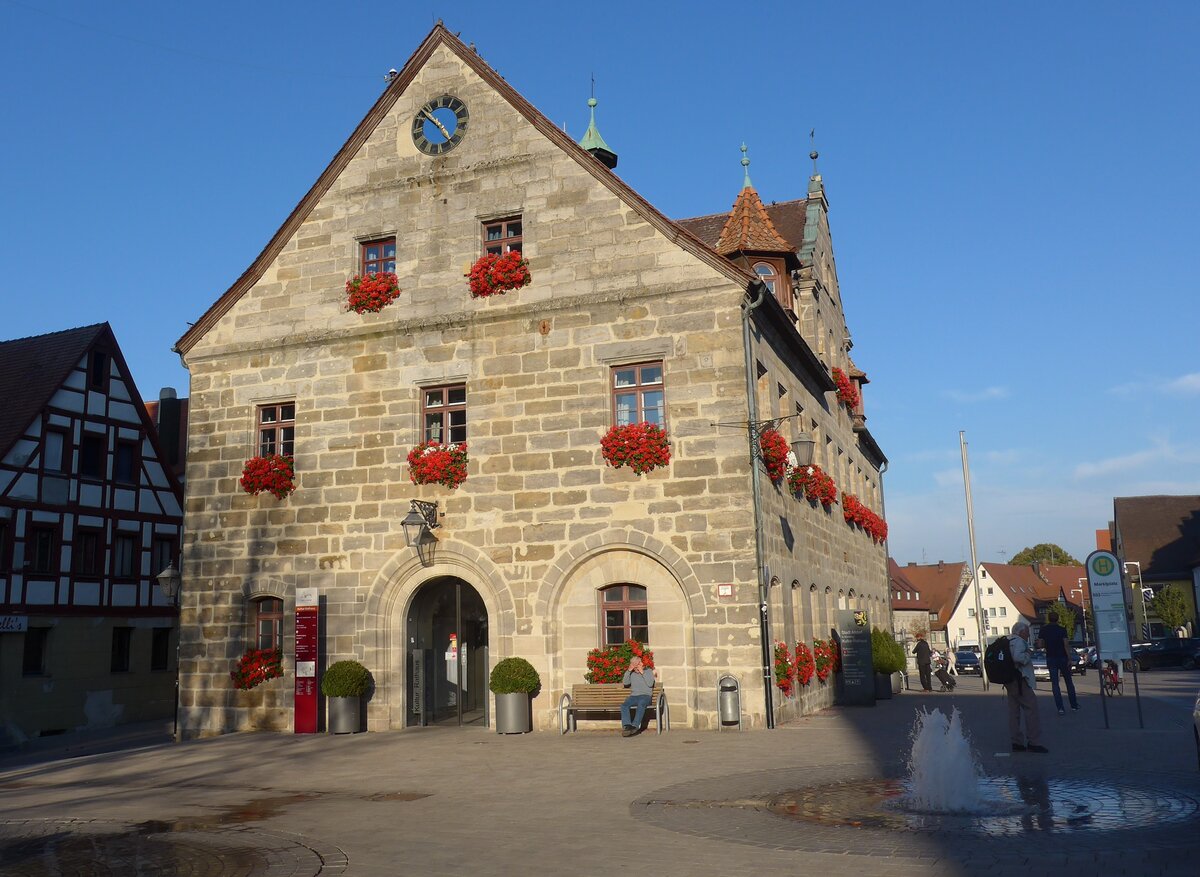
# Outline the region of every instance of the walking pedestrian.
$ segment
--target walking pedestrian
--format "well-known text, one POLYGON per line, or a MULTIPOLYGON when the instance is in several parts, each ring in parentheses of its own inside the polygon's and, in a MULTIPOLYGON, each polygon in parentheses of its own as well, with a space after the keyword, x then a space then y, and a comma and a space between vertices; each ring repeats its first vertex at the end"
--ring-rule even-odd
POLYGON ((933 691, 931 670, 932 658, 932 650, 923 633, 916 633, 917 642, 912 652, 916 657, 922 689, 929 692, 933 691))
POLYGON ((1035 695, 1035 681, 1029 644, 1030 630, 1028 622, 1020 619, 1013 627, 1013 636, 1008 638, 1009 648, 1013 663, 1019 672, 1015 680, 1005 683, 1008 706, 1010 735, 1013 752, 1047 753, 1048 749, 1040 744, 1041 732, 1037 701, 1035 695), (1021 727, 1024 719, 1024 735, 1021 727))

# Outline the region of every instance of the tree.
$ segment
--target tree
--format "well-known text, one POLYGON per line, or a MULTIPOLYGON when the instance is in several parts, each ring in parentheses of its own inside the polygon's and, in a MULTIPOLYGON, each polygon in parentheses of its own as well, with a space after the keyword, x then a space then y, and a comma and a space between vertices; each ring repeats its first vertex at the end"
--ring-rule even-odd
POLYGON ((1076 614, 1061 599, 1047 607, 1047 615, 1051 612, 1055 612, 1058 617, 1058 624, 1066 630, 1067 640, 1070 641, 1073 635, 1077 620, 1076 614))
POLYGON ((922 621, 914 619, 908 626, 909 633, 915 638, 927 638, 929 630, 928 625, 922 621))
POLYGON ((1186 623, 1191 615, 1187 601, 1181 589, 1176 584, 1169 584, 1159 590, 1150 602, 1150 606, 1163 622, 1166 627, 1173 631, 1186 623))
POLYGON ((1013 565, 1030 565, 1036 562, 1060 565, 1081 565, 1081 562, 1074 558, 1057 544, 1049 543, 1040 543, 1032 547, 1027 547, 1013 556, 1010 562, 1013 565))

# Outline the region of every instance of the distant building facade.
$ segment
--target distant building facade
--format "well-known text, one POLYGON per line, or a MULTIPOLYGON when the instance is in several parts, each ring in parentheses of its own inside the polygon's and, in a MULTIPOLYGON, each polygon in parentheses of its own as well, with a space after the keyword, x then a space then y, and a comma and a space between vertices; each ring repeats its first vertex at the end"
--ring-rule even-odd
POLYGON ((159 446, 155 433, 109 325, 103 324, 0 343, 0 565, 0 745, 15 745, 43 736, 171 716, 173 708, 176 652, 175 609, 160 591, 154 576, 179 556, 183 493, 159 446))
POLYGON ((1175 584, 1186 600, 1188 616, 1182 632, 1196 637, 1200 622, 1196 609, 1200 602, 1200 495, 1162 495, 1158 496, 1121 497, 1114 498, 1114 519, 1111 532, 1113 550, 1124 565, 1126 580, 1130 585, 1135 639, 1156 639, 1174 635, 1180 631, 1169 629, 1156 614, 1150 601, 1165 586, 1175 584), (1142 589, 1152 594, 1143 600, 1142 589))

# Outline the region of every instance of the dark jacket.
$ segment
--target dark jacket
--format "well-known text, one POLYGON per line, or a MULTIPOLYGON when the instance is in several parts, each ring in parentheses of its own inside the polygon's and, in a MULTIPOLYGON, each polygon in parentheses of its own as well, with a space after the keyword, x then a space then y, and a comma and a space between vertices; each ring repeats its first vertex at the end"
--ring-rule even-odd
POLYGON ((912 653, 916 655, 918 664, 931 664, 931 648, 928 642, 924 638, 917 641, 912 653))

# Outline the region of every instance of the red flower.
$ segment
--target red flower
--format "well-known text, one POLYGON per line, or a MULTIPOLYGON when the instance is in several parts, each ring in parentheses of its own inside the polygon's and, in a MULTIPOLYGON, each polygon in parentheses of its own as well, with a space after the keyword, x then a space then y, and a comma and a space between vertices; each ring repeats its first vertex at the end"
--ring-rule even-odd
POLYGON ((235 687, 240 690, 249 690, 270 679, 282 677, 282 652, 278 649, 267 649, 263 650, 249 649, 243 655, 230 675, 235 687))
POLYGON ((816 673, 819 680, 823 682, 827 679, 833 669, 833 664, 834 660, 829 643, 822 639, 815 639, 813 647, 813 655, 816 673))
POLYGON ((290 495, 295 489, 294 457, 274 454, 252 458, 246 462, 239 483, 243 490, 252 495, 257 495, 262 492, 271 492, 278 500, 290 495))
POLYGON ((805 686, 809 684, 815 672, 815 666, 812 652, 804 642, 797 642, 795 648, 795 656, 794 665, 798 683, 805 686))
POLYGON ((819 466, 814 464, 806 467, 800 467, 792 470, 789 476, 789 486, 794 495, 798 497, 803 493, 804 497, 811 501, 818 501, 827 507, 837 501, 838 492, 832 477, 823 472, 819 466))
POLYGON ((763 462, 771 482, 778 483, 787 475, 787 460, 790 449, 788 442, 778 431, 772 428, 767 428, 760 433, 759 444, 763 462))
POLYGON ((517 250, 511 250, 503 254, 486 254, 474 263, 469 273, 469 288, 474 297, 485 297, 524 287, 532 281, 528 263, 517 250))
POLYGON ((785 697, 789 696, 793 693, 796 669, 786 644, 782 642, 777 642, 774 647, 774 660, 773 664, 775 683, 785 697))
POLYGON ((377 313, 397 298, 400 291, 396 274, 389 272, 356 275, 346 282, 346 289, 348 296, 347 309, 360 313, 377 313))
POLYGON ((434 440, 416 445, 408 454, 407 461, 410 468, 410 480, 416 484, 440 484, 454 490, 467 479, 467 443, 451 444, 443 444, 434 440))
POLYGON ((838 367, 832 367, 832 375, 837 385, 837 395, 838 401, 846 406, 852 412, 857 409, 861 401, 859 391, 855 383, 838 367))
POLYGON ((876 542, 882 542, 886 540, 888 528, 886 522, 853 495, 844 494, 842 498, 844 518, 848 523, 862 527, 872 538, 876 542))
POLYGON ((648 422, 613 427, 601 440, 602 454, 606 462, 614 468, 628 466, 638 475, 669 464, 671 457, 668 433, 660 427, 648 422))
POLYGON ((589 683, 620 683, 631 660, 635 655, 642 658, 645 668, 654 669, 653 653, 636 640, 628 640, 620 645, 610 646, 604 649, 592 649, 587 656, 588 671, 585 675, 585 680, 589 683))

